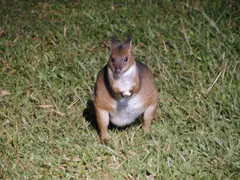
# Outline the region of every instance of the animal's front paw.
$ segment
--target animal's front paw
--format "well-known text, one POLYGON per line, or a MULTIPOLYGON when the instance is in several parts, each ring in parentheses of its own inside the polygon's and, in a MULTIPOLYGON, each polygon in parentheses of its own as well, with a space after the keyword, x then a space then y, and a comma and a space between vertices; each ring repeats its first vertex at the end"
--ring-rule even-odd
POLYGON ((132 93, 129 91, 125 91, 121 93, 121 95, 124 99, 125 98, 132 96, 132 93))

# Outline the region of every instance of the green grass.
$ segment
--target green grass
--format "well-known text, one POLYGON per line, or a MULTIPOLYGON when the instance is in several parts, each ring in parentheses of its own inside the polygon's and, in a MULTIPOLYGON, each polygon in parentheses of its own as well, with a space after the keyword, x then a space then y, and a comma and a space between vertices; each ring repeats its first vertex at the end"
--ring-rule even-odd
POLYGON ((31 1, 1 0, 0 5, 0 150, 0 179, 140 179, 240 179, 240 173, 240 20, 239 1, 196 1, 187 5, 178 1, 163 0, 159 1, 97 1, 92 0, 86 1, 31 1), (110 136, 109 146, 100 143, 96 129, 83 115, 88 101, 93 99, 93 88, 97 73, 107 61, 110 36, 115 36, 123 41, 129 35, 133 36, 134 51, 137 59, 151 66, 159 92, 159 106, 150 136, 144 134, 138 122, 124 130, 114 128, 109 130, 110 136))

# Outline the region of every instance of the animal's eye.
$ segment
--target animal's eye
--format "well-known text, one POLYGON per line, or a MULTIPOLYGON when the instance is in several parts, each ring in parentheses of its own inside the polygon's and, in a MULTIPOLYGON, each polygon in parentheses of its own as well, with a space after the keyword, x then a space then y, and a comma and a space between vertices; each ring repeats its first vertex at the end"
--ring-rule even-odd
POLYGON ((128 57, 125 57, 124 60, 126 63, 128 61, 128 57))

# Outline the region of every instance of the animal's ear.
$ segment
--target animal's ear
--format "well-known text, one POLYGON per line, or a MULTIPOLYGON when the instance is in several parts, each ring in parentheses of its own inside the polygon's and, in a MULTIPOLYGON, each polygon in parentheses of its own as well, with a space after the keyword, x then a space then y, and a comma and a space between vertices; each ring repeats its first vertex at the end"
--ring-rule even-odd
POLYGON ((112 50, 115 46, 119 45, 119 44, 118 40, 114 37, 112 37, 110 41, 110 50, 112 50))
POLYGON ((124 42, 124 46, 128 49, 130 50, 131 49, 131 45, 132 37, 130 37, 124 42))

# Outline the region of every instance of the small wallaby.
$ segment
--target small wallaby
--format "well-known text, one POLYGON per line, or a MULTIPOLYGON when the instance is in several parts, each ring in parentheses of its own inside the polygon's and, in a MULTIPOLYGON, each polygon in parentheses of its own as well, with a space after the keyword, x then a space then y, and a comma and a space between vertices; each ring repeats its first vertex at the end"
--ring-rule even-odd
POLYGON ((146 133, 150 131, 151 122, 156 113, 158 101, 158 92, 154 82, 151 70, 145 65, 135 59, 132 52, 131 42, 131 38, 129 38, 122 44, 115 39, 113 37, 110 42, 110 55, 108 64, 104 66, 98 74, 95 86, 95 97, 94 101, 97 121, 100 132, 100 139, 103 143, 107 143, 108 135, 107 131, 110 120, 115 126, 123 127, 134 122, 136 118, 143 114, 143 128, 146 133))

